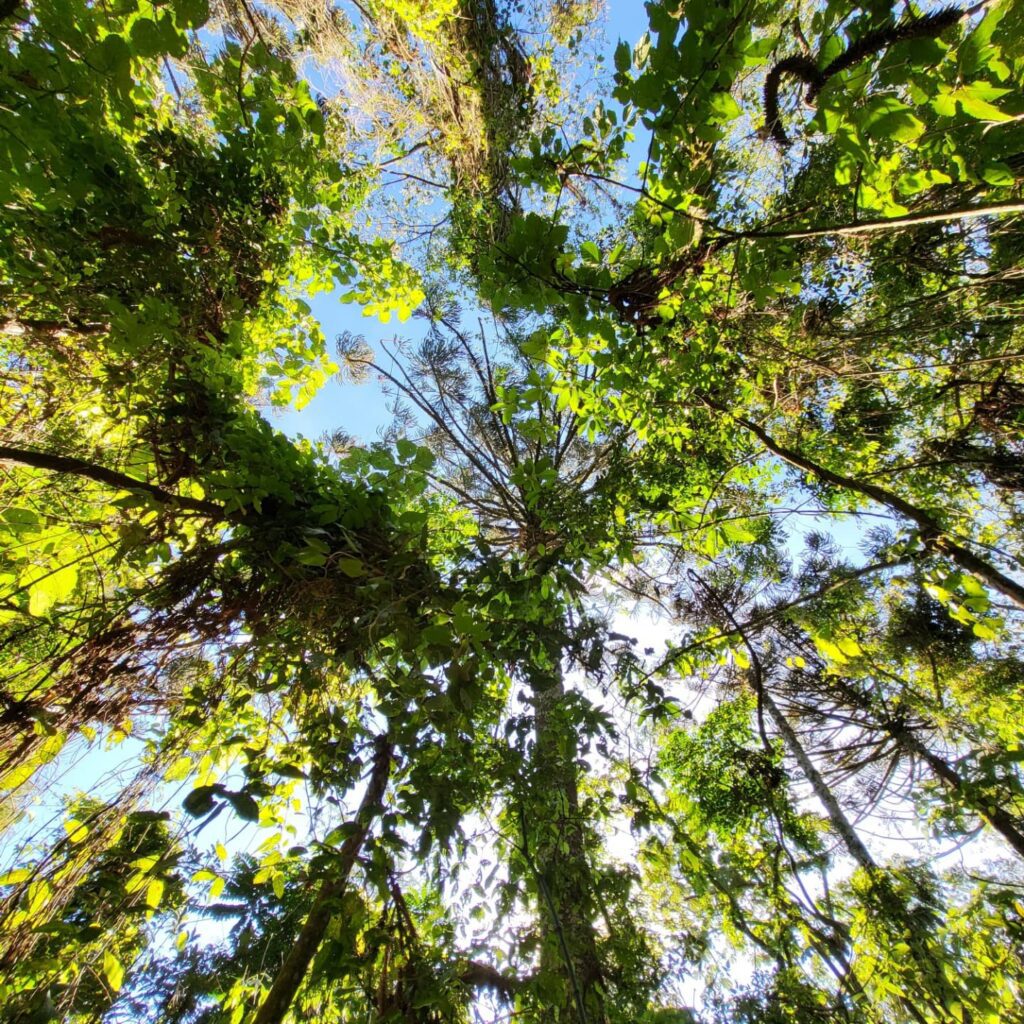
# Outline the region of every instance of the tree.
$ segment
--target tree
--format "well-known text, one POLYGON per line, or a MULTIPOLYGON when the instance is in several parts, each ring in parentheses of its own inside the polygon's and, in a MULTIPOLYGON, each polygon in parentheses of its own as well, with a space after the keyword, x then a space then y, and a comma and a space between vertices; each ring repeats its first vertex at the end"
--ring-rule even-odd
POLYGON ((7 932, 2 953, 7 994, 2 1019, 13 1022, 58 1018, 80 1022, 102 1017, 117 1000, 126 971, 138 960, 155 928, 154 915, 174 910, 184 903, 184 879, 180 868, 186 852, 173 840, 166 823, 170 815, 144 811, 129 811, 82 796, 66 808, 67 816, 34 862, 27 859, 4 876, 7 932), (92 856, 81 856, 83 842, 92 856))
MULTIPOLYGON (((605 717, 567 677, 573 667, 590 677, 615 668, 616 645, 606 626, 579 599, 587 590, 580 577, 604 570, 612 558, 631 547, 630 528, 607 514, 618 484, 619 446, 615 437, 584 439, 579 419, 552 393, 545 376, 519 354, 523 328, 494 321, 494 337, 467 335, 451 306, 436 298, 426 312, 431 322, 422 345, 402 359, 376 362, 360 338, 340 338, 339 355, 358 377, 371 369, 382 377, 395 402, 398 449, 420 441, 437 459, 429 474, 434 486, 460 504, 478 532, 478 571, 463 570, 468 587, 478 586, 492 608, 499 604, 503 637, 492 635, 487 646, 514 685, 521 687, 532 714, 510 718, 504 732, 513 739, 502 812, 512 834, 503 838, 512 879, 528 892, 539 927, 539 970, 531 983, 542 1001, 555 1001, 547 1011, 557 1018, 603 1020, 613 1011, 605 1004, 619 982, 617 1013, 642 995, 643 977, 623 978, 619 959, 643 939, 630 940, 610 921, 608 904, 627 895, 595 866, 598 850, 580 801, 581 757, 606 729, 605 717), (609 933, 600 937, 595 922, 602 915, 609 933)), ((474 668, 466 663, 449 666, 447 676, 462 701, 473 701, 474 668)))

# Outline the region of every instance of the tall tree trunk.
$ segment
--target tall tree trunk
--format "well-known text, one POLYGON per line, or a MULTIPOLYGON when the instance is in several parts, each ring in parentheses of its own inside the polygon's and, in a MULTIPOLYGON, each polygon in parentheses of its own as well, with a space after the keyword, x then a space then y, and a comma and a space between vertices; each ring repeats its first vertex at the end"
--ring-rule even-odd
MULTIPOLYGON (((691 570, 690 577, 704 589, 742 639, 750 655, 752 683, 758 699, 758 714, 762 737, 766 738, 761 717, 766 710, 791 753, 797 761, 849 852, 867 877, 871 890, 882 906, 893 908, 900 905, 894 900, 890 880, 878 866, 850 823, 831 790, 814 765, 789 722, 766 688, 764 673, 758 650, 731 610, 712 587, 691 570)), ((918 991, 915 997, 942 1010, 944 1003, 941 995, 936 999, 931 990, 929 979, 936 976, 936 960, 927 935, 911 934, 908 940, 912 957, 919 969, 915 987, 918 991)), ((926 1019, 907 995, 900 995, 900 1001, 907 1013, 919 1024, 926 1024, 926 1019)), ((850 975, 859 984, 855 974, 850 975)))
POLYGON ((842 840, 848 852, 861 868, 871 871, 876 870, 877 864, 842 809, 834 794, 808 755, 791 724, 766 689, 762 688, 760 698, 763 706, 782 737, 787 748, 798 764, 818 800, 824 808, 833 827, 842 840))
POLYGON ((522 826, 524 847, 532 860, 539 894, 542 928, 541 971, 564 979, 568 997, 564 1005, 557 1007, 550 1019, 559 1024, 602 1024, 606 1019, 601 972, 593 923, 593 879, 586 853, 585 833, 579 806, 575 734, 563 714, 565 691, 561 675, 554 676, 544 688, 534 686, 535 724, 535 743, 531 777, 534 785, 524 801, 522 826))
POLYGON ((290 1007, 320 946, 328 926, 347 887, 353 866, 364 844, 373 820, 380 812, 390 770, 393 748, 386 735, 376 739, 372 773, 354 820, 357 827, 346 839, 341 849, 336 874, 322 883, 311 909, 254 1020, 254 1024, 280 1024, 290 1007))
MULTIPOLYGON (((840 806, 831 789, 814 765, 788 720, 766 690, 761 689, 762 704, 778 730, 791 754, 798 763, 818 799, 823 805, 834 828, 841 837, 848 852, 868 876, 872 890, 886 912, 896 914, 895 920, 901 923, 903 905, 891 887, 891 879, 880 869, 840 806)), ((937 954, 929 935, 914 932, 914 922, 908 920, 907 939, 909 953, 917 967, 913 981, 914 992, 906 992, 899 996, 901 1004, 910 1017, 921 1024, 932 1018, 923 1014, 915 1002, 923 1002, 932 1013, 944 1013, 949 996, 948 985, 943 979, 937 991, 932 980, 941 977, 941 954, 937 954)))
MULTIPOLYGON (((750 655, 752 684, 759 703, 759 723, 761 710, 767 711, 790 753, 798 763, 850 855, 860 867, 873 874, 877 868, 876 863, 843 811, 834 794, 811 760, 791 725, 768 691, 759 652, 743 626, 738 621, 732 611, 712 586, 692 571, 689 575, 709 596, 742 639, 750 655)), ((764 738, 763 723, 760 724, 764 738)))

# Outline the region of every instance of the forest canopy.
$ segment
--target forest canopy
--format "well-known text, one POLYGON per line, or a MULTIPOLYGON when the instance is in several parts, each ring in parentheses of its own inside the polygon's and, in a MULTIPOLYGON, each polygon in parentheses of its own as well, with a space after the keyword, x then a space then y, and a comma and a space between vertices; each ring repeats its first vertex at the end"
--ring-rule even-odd
POLYGON ((534 1024, 1010 1024, 1024 1021, 1024 74, 1024 7, 1016 0, 962 6, 765 0, 552 0, 0 0, 0 1023, 240 1024, 511 1021, 534 1024), (325 433, 279 427, 319 395, 334 403, 338 421, 325 433), (342 414, 359 387, 391 420, 375 438, 342 414), (390 325, 381 342, 359 323, 390 325))

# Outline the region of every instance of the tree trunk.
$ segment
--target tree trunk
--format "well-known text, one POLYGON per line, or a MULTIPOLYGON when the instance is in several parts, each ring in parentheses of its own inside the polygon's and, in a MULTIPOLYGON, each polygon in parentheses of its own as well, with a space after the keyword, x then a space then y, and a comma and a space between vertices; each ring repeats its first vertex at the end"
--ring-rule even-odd
POLYGON ((567 1003, 555 1009, 551 1021, 575 1024, 602 1024, 606 1020, 601 972, 592 920, 593 880, 586 852, 584 830, 579 807, 575 736, 561 714, 566 691, 559 675, 544 688, 534 688, 536 742, 532 767, 533 791, 526 797, 522 822, 524 846, 532 856, 541 907, 542 935, 541 972, 564 978, 568 995, 567 1003))
POLYGON ((872 872, 877 866, 871 854, 846 816, 834 794, 807 754, 793 728, 781 710, 766 690, 762 690, 760 697, 763 706, 782 737, 790 753, 798 763, 817 798, 824 808, 833 827, 842 840, 849 854, 861 868, 872 872))
MULTIPOLYGON (((823 805, 834 828, 838 832, 851 856, 869 877, 871 887, 887 912, 899 915, 895 919, 902 924, 904 908, 891 889, 891 880, 878 866, 843 811, 831 790, 804 749, 791 725, 767 692, 762 690, 763 705, 810 784, 816 796, 823 805)), ((930 1018, 921 1013, 914 1000, 922 1001, 933 1012, 944 1013, 948 993, 933 990, 932 978, 941 977, 941 958, 931 944, 930 936, 913 932, 914 922, 908 921, 907 940, 911 956, 917 967, 912 983, 916 993, 907 992, 900 995, 900 1002, 907 1013, 921 1024, 930 1018)))
POLYGON ((48 471, 75 475, 119 489, 144 494, 163 504, 189 509, 220 520, 227 516, 223 507, 212 502, 174 494, 146 481, 141 481, 120 472, 73 457, 15 448, 7 446, 0 446, 0 463, 15 464, 48 471))
POLYGON ((347 886, 352 869, 367 837, 373 818, 379 814, 390 771, 393 749, 387 737, 381 736, 376 739, 372 773, 354 820, 357 829, 348 836, 341 849, 337 871, 334 877, 322 883, 311 909, 254 1020, 254 1024, 281 1024, 320 946, 329 923, 347 886))
POLYGON ((742 639, 750 655, 752 684, 758 701, 759 724, 764 739, 761 711, 767 711, 791 754, 796 760, 851 856, 860 867, 873 874, 878 866, 846 816, 832 791, 807 754, 795 731, 768 691, 758 650, 731 610, 712 587, 693 571, 689 575, 711 598, 742 639))

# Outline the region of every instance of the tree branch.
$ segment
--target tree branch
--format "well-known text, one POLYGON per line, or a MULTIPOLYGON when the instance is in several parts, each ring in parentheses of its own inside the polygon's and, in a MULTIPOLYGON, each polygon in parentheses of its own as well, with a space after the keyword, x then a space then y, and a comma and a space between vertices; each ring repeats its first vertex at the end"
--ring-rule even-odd
POLYGON ((841 236, 852 236, 906 228, 910 226, 942 223, 991 215, 1017 214, 1024 213, 1024 202, 1008 201, 981 205, 946 211, 932 211, 909 214, 899 217, 862 221, 828 227, 789 231, 760 230, 756 229, 733 231, 715 227, 721 231, 726 231, 726 241, 766 239, 776 239, 786 241, 841 236))
POLYGON ((158 486, 129 476, 120 472, 73 457, 15 448, 8 446, 0 446, 0 463, 25 466, 60 473, 72 474, 117 488, 147 495, 162 504, 177 506, 219 519, 227 518, 225 509, 216 503, 177 495, 158 486))
MULTIPOLYGON (((818 464, 806 456, 778 443, 760 426, 744 418, 734 416, 735 421, 756 436, 767 450, 789 464, 812 475, 822 482, 859 494, 892 509, 911 521, 918 527, 921 539, 925 547, 937 554, 947 557, 1009 599, 1020 608, 1024 609, 1024 587, 989 563, 958 543, 942 527, 931 511, 919 507, 883 487, 843 475, 818 464)), ((728 412, 725 408, 705 398, 705 404, 720 412, 728 412)))

